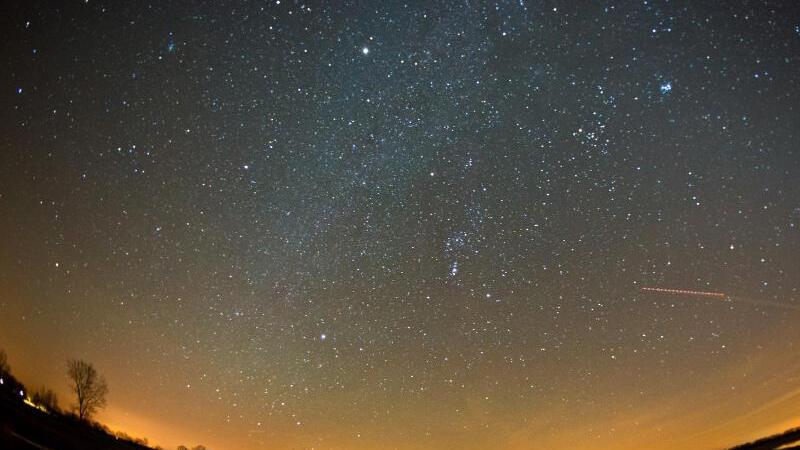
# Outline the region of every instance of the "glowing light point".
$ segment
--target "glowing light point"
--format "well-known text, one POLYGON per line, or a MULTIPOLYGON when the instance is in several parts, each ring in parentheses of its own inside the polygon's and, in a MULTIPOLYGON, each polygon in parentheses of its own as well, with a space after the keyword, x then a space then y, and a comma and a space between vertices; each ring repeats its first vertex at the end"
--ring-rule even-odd
POLYGON ((368 55, 370 51, 368 47, 364 46, 361 51, 364 56, 368 55))
POLYGON ((660 85, 659 89, 662 95, 663 94, 667 94, 671 92, 672 90, 672 83, 670 82, 665 82, 660 85))

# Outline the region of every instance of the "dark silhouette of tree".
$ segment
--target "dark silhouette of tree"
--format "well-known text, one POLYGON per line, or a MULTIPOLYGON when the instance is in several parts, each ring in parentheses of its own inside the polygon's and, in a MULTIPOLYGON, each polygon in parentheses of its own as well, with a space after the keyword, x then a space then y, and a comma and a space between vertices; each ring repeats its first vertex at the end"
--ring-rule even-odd
POLYGON ((7 356, 4 350, 0 349, 0 376, 10 374, 10 367, 7 360, 7 356))
POLYGON ((179 445, 176 450, 189 450, 186 446, 182 445, 179 445))
POLYGON ((25 394, 27 390, 24 385, 17 380, 11 373, 11 369, 8 363, 6 354, 4 350, 0 349, 0 395, 11 396, 18 400, 21 400, 25 398, 25 394))
POLYGON ((67 363, 67 374, 71 382, 71 389, 75 393, 77 400, 75 407, 78 413, 79 418, 83 420, 88 420, 95 413, 97 409, 105 407, 108 388, 104 378, 98 374, 93 365, 82 360, 69 359, 67 363))
POLYGON ((45 407, 48 411, 55 412, 59 412, 58 401, 55 392, 50 389, 42 387, 32 393, 31 397, 32 401, 36 404, 45 407))

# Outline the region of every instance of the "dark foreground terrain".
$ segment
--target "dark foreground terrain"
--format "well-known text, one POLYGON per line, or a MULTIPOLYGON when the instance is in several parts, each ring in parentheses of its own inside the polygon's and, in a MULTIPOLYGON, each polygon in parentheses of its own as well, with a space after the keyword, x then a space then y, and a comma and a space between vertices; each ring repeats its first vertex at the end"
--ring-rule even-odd
POLYGON ((782 433, 775 435, 763 438, 753 442, 737 446, 730 449, 731 450, 800 450, 800 428, 793 428, 782 433))
POLYGON ((24 404, 20 399, 5 395, 0 395, 0 449, 7 450, 17 449, 34 450, 48 449, 53 450, 150 450, 149 448, 124 439, 118 439, 102 430, 78 421, 70 416, 46 413, 24 404))

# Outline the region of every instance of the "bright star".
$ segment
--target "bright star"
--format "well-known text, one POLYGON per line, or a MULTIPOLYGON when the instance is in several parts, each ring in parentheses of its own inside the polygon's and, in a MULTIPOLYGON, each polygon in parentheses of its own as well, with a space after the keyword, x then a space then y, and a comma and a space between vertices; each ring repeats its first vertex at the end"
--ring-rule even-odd
POLYGON ((451 263, 449 275, 452 277, 456 276, 458 273, 459 268, 458 267, 458 262, 456 261, 454 261, 451 263))

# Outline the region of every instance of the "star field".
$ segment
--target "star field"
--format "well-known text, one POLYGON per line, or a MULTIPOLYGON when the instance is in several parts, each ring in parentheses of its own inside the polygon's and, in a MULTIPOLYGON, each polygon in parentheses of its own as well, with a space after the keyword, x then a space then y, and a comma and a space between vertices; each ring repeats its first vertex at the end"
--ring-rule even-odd
POLYGON ((282 2, 32 2, 3 14, 0 163, 0 339, 22 381, 50 385, 68 402, 61 361, 72 355, 92 361, 110 382, 109 406, 99 420, 169 448, 195 440, 215 449, 394 449, 661 448, 722 448, 799 419, 788 401, 800 394, 796 323, 800 306, 800 153, 800 15, 790 3, 750 2, 742 4, 658 1, 583 4, 516 1, 465 3, 282 2), (730 296, 723 301, 642 292, 644 286, 720 291, 730 296))

